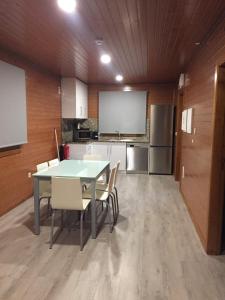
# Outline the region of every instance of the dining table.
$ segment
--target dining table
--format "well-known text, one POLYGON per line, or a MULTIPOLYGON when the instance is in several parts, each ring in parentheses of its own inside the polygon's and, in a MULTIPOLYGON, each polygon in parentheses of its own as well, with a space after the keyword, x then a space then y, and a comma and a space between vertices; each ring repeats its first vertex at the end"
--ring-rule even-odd
POLYGON ((51 177, 59 177, 80 178, 81 183, 86 183, 90 184, 91 200, 91 232, 92 238, 96 238, 97 230, 96 202, 96 183, 99 177, 106 173, 106 183, 109 179, 110 169, 110 161, 81 160, 62 160, 58 166, 49 167, 48 169, 41 171, 32 174, 34 183, 34 233, 39 236, 40 232, 40 211, 39 188, 39 182, 43 180, 51 181, 51 177))

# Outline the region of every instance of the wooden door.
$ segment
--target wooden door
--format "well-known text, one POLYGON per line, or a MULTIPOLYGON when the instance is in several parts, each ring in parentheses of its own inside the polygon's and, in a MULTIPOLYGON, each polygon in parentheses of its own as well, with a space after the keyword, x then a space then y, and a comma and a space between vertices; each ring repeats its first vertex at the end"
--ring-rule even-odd
POLYGON ((211 173, 210 188, 210 198, 209 217, 208 240, 208 246, 207 244, 208 253, 215 254, 220 254, 222 245, 222 234, 223 224, 224 194, 225 172, 225 68, 221 66, 217 68, 216 72, 215 89, 214 105, 213 118, 213 132, 212 157, 211 173))

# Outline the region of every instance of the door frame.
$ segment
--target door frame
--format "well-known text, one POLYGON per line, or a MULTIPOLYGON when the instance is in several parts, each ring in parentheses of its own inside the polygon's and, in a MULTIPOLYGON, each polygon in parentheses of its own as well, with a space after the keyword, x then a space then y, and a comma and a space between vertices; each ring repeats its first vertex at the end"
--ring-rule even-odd
POLYGON ((210 191, 208 221, 208 230, 207 253, 217 255, 221 253, 222 241, 223 215, 224 203, 224 197, 225 169, 224 165, 225 161, 225 152, 224 154, 225 144, 224 140, 225 136, 225 91, 225 66, 223 65, 216 66, 215 79, 214 99, 213 106, 213 130, 212 153, 211 165, 210 180, 210 191))
POLYGON ((179 90, 178 91, 177 96, 176 115, 176 126, 175 135, 176 139, 175 146, 174 167, 174 176, 176 181, 180 181, 181 179, 181 165, 182 139, 182 135, 181 124, 182 120, 183 100, 183 89, 179 90))

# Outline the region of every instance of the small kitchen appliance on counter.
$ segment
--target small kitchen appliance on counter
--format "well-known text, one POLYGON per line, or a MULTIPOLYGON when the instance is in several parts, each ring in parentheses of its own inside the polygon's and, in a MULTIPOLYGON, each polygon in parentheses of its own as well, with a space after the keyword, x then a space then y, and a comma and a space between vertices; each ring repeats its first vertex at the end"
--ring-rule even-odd
POLYGON ((74 141, 87 141, 91 139, 91 132, 89 128, 82 128, 78 129, 75 129, 74 132, 74 141))
POLYGON ((94 140, 98 140, 99 136, 97 131, 91 131, 91 139, 94 140))

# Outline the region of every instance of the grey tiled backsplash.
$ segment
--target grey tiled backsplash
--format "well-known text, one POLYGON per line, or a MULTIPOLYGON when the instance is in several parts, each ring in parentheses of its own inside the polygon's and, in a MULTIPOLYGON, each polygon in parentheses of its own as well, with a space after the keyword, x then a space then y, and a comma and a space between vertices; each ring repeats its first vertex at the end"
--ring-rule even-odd
POLYGON ((82 127, 87 128, 88 128, 92 131, 98 131, 98 119, 96 118, 90 118, 86 120, 82 123, 82 127))
POLYGON ((90 118, 85 120, 71 119, 62 119, 62 143, 69 142, 73 142, 73 132, 74 128, 76 128, 78 123, 80 123, 81 127, 85 128, 89 128, 92 131, 98 131, 98 119, 94 118, 90 118))

